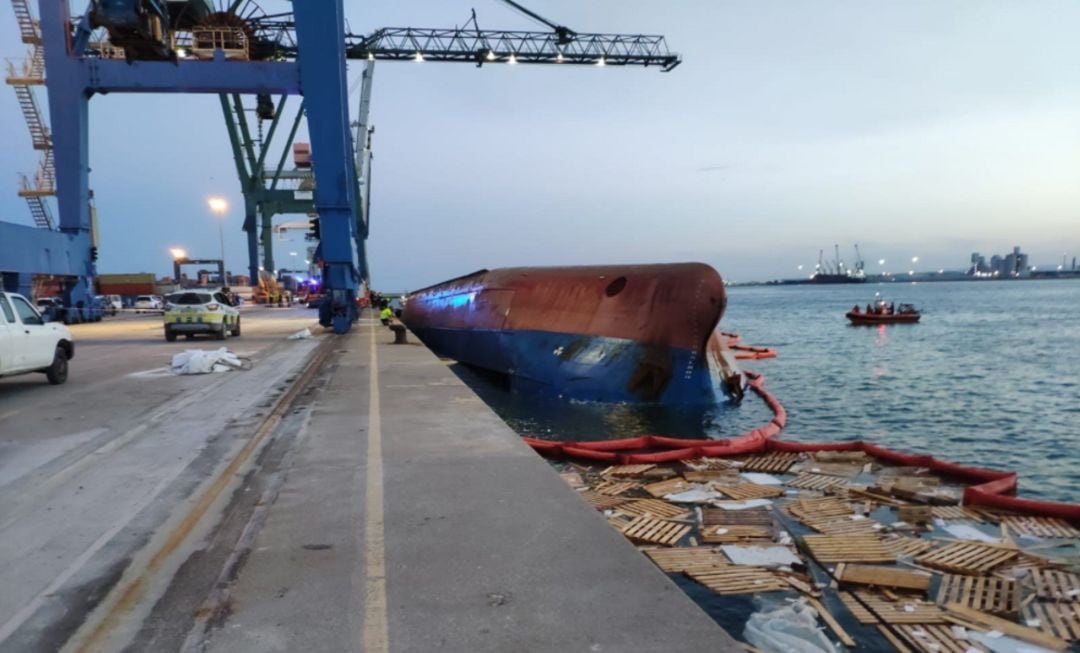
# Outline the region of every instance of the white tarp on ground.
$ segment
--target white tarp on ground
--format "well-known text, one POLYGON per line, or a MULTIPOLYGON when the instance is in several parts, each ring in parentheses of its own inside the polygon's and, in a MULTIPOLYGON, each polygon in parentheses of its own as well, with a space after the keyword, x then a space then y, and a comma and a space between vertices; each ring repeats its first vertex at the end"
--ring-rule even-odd
POLYGON ((288 340, 292 340, 307 339, 312 337, 312 334, 309 328, 305 328, 287 337, 288 340))
POLYGON ((744 635, 749 643, 765 653, 837 653, 838 649, 822 631, 817 622, 817 612, 807 605, 805 599, 799 599, 787 605, 778 606, 774 603, 770 605, 756 596, 755 601, 759 610, 751 615, 744 629, 744 635))
POLYGON ((795 564, 800 564, 801 560, 788 548, 784 546, 730 545, 724 545, 720 548, 733 564, 754 566, 773 567, 789 566, 795 564))
POLYGON ((223 347, 216 350, 188 350, 174 355, 169 369, 173 374, 182 375, 215 373, 226 372, 232 369, 243 369, 243 363, 237 355, 223 347))

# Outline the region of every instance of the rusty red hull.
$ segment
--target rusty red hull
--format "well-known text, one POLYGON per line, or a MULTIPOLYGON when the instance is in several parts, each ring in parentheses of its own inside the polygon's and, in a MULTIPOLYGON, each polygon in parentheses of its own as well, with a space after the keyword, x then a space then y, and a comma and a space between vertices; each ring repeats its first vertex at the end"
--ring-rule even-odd
POLYGON ((517 388, 547 391, 566 398, 596 401, 694 403, 715 402, 722 393, 722 340, 713 334, 727 303, 721 275, 707 265, 696 263, 681 264, 487 269, 418 291, 409 296, 402 321, 437 353, 479 367, 510 375, 517 388))

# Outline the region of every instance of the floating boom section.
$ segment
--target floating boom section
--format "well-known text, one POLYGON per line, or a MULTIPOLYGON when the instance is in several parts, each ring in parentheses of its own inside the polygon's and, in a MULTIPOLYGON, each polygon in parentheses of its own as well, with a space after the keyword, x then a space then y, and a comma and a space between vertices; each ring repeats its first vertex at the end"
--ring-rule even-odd
POLYGON ((568 399, 607 402, 653 402, 677 404, 710 404, 722 399, 739 375, 715 328, 724 313, 726 297, 722 278, 711 266, 698 263, 677 264, 497 269, 485 270, 415 292, 408 297, 402 320, 424 343, 438 353, 470 365, 508 375, 515 390, 537 391, 568 399))
POLYGON ((561 42, 557 33, 536 31, 477 30, 466 28, 442 29, 416 28, 382 28, 365 37, 346 36, 348 58, 366 58, 386 60, 415 60, 451 62, 506 63, 657 66, 666 73, 681 63, 681 56, 669 50, 665 38, 659 35, 644 35, 576 33, 569 42, 561 42))

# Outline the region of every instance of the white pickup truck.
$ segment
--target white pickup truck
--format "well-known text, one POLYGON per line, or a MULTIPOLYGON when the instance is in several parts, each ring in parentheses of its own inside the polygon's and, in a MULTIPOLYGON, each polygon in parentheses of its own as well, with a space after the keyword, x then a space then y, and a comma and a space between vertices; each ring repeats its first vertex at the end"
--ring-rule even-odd
POLYGON ((44 321, 27 299, 15 293, 0 292, 0 377, 31 372, 44 372, 50 384, 56 385, 64 383, 68 375, 68 361, 74 356, 74 343, 70 330, 62 324, 44 321))

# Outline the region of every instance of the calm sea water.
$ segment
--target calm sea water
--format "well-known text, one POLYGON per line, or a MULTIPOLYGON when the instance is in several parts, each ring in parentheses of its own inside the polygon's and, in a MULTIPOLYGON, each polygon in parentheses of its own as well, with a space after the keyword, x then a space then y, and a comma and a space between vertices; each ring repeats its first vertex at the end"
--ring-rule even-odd
MULTIPOLYGON (((740 333, 746 343, 775 347, 780 355, 776 360, 744 361, 745 367, 764 373, 767 386, 788 410, 789 423, 781 438, 806 441, 844 441, 861 439, 895 449, 930 454, 956 462, 1019 471, 1023 495, 1080 502, 1080 300, 1080 280, 1053 281, 903 283, 826 286, 778 286, 729 289, 729 306, 720 328, 740 333), (888 301, 913 303, 924 312, 921 324, 874 327, 849 327, 843 314, 855 304, 865 306, 877 293, 888 301)), ((683 410, 561 403, 512 394, 467 370, 457 370, 508 423, 521 434, 554 439, 606 439, 644 434, 718 438, 741 433, 768 422, 772 415, 755 396, 738 405, 705 410, 683 410)))

